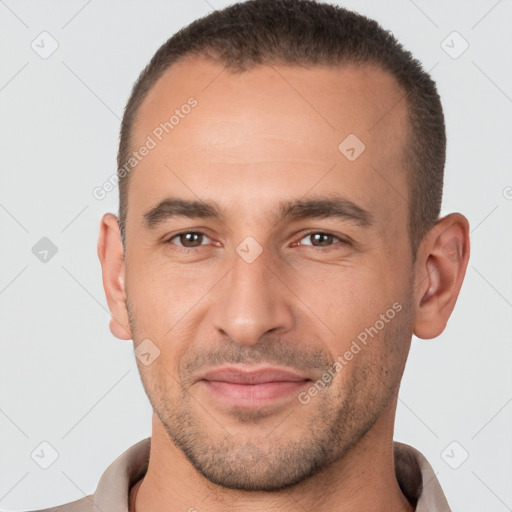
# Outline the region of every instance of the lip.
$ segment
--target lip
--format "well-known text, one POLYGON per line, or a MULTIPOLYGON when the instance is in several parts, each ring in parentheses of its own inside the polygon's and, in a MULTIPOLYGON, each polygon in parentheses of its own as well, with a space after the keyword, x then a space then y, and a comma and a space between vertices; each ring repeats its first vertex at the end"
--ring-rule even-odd
POLYGON ((211 398, 225 406, 253 409, 267 407, 288 401, 298 393, 311 379, 305 376, 283 368, 269 367, 254 369, 231 367, 224 367, 211 370, 202 375, 200 381, 204 388, 211 398))
POLYGON ((237 384, 260 384, 272 382, 295 382, 309 380, 306 376, 300 375, 285 369, 274 367, 267 367, 256 369, 246 369, 234 367, 223 367, 216 368, 205 373, 201 378, 203 380, 232 383, 237 384))

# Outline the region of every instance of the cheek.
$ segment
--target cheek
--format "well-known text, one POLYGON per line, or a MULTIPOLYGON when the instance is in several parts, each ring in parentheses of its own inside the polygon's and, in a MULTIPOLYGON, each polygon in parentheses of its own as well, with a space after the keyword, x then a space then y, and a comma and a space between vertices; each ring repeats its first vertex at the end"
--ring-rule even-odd
POLYGON ((135 312, 138 327, 162 336, 175 328, 183 318, 190 314, 199 303, 206 297, 218 278, 219 274, 207 269, 200 270, 173 265, 156 263, 151 265, 146 258, 145 263, 139 266, 133 265, 127 271, 126 279, 128 293, 135 312))
POLYGON ((161 414, 167 410, 177 410, 181 399, 181 387, 171 365, 175 362, 166 360, 163 351, 162 355, 149 366, 144 366, 138 362, 139 372, 144 389, 154 410, 161 414))
POLYGON ((139 266, 131 265, 126 275, 127 293, 131 305, 137 345, 147 338, 157 346, 158 356, 149 367, 138 362, 140 372, 146 380, 148 386, 156 393, 163 389, 177 392, 181 389, 178 383, 180 376, 180 363, 186 355, 197 336, 202 312, 202 307, 207 301, 208 294, 218 279, 218 273, 213 273, 216 280, 212 282, 211 272, 204 272, 202 276, 182 266, 173 268, 169 265, 148 265, 146 260, 146 264, 139 266))
POLYGON ((384 270, 380 271, 374 266, 353 265, 344 267, 338 266, 331 266, 295 280, 294 290, 302 303, 312 311, 311 318, 328 327, 328 337, 333 339, 333 343, 339 350, 343 350, 360 332, 374 324, 386 310, 392 307, 398 293, 393 291, 384 270))
POLYGON ((311 289, 311 281, 305 281, 301 290, 303 301, 310 305, 315 313, 329 329, 324 338, 325 346, 334 360, 340 362, 342 368, 338 382, 342 389, 358 374, 360 379, 366 379, 378 387, 379 383, 394 379, 397 372, 395 364, 401 365, 403 348, 407 346, 408 326, 407 310, 403 290, 398 289, 403 285, 398 281, 398 274, 392 274, 389 270, 372 265, 340 269, 331 269, 328 278, 314 281, 323 286, 311 289), (371 369, 371 375, 361 375, 360 373, 371 369), (386 375, 388 369, 390 374, 386 375))

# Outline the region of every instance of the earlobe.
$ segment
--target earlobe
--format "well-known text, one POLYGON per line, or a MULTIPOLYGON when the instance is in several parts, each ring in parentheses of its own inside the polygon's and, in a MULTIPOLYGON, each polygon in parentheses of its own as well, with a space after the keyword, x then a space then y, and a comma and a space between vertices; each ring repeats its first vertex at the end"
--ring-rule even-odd
POLYGON ((426 235, 418 251, 416 267, 415 294, 415 313, 414 334, 419 338, 430 339, 440 335, 445 328, 457 300, 465 274, 469 258, 469 223, 463 215, 457 213, 453 213, 439 220, 433 228, 426 235))
POLYGON ((123 248, 120 235, 118 220, 115 215, 108 213, 102 217, 100 224, 100 229, 98 241, 98 255, 102 268, 102 279, 109 309, 111 314, 110 329, 113 335, 120 339, 127 340, 133 339, 132 337, 126 305, 126 298, 124 277, 125 267, 123 248))

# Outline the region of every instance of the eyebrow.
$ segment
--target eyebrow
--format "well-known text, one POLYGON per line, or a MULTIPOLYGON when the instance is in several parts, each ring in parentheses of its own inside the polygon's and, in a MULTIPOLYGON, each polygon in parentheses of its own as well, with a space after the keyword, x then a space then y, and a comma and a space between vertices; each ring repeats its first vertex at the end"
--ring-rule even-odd
MULTIPOLYGON (((298 200, 281 202, 278 207, 276 221, 287 220, 334 218, 353 222, 362 227, 369 227, 374 223, 373 214, 349 200, 340 196, 330 196, 328 197, 317 197, 305 200, 298 200)), ((220 207, 214 202, 210 202, 172 198, 166 198, 143 215, 145 226, 149 229, 153 229, 168 220, 176 217, 212 219, 224 221, 220 207)))
POLYGON ((351 221, 362 227, 370 227, 373 223, 373 215, 352 201, 340 196, 332 197, 321 197, 282 203, 279 210, 281 219, 326 218, 334 218, 344 220, 351 221))
POLYGON ((223 219, 220 210, 216 204, 207 202, 174 198, 166 198, 157 205, 143 215, 145 225, 148 229, 152 229, 169 219, 176 217, 197 218, 204 218, 223 219))

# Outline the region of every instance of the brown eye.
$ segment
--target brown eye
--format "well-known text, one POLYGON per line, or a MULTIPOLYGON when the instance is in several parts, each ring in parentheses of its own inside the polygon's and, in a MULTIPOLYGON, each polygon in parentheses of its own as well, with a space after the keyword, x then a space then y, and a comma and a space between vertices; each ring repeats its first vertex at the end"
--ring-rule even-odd
POLYGON ((320 232, 314 232, 308 234, 300 240, 300 245, 310 245, 314 247, 324 247, 332 245, 338 241, 340 241, 340 239, 334 235, 328 233, 320 232), (309 239, 311 243, 304 242, 302 241, 309 239))
POLYGON ((172 237, 168 242, 182 247, 189 248, 198 247, 205 244, 203 244, 205 238, 208 239, 204 233, 198 232, 183 232, 172 237))

